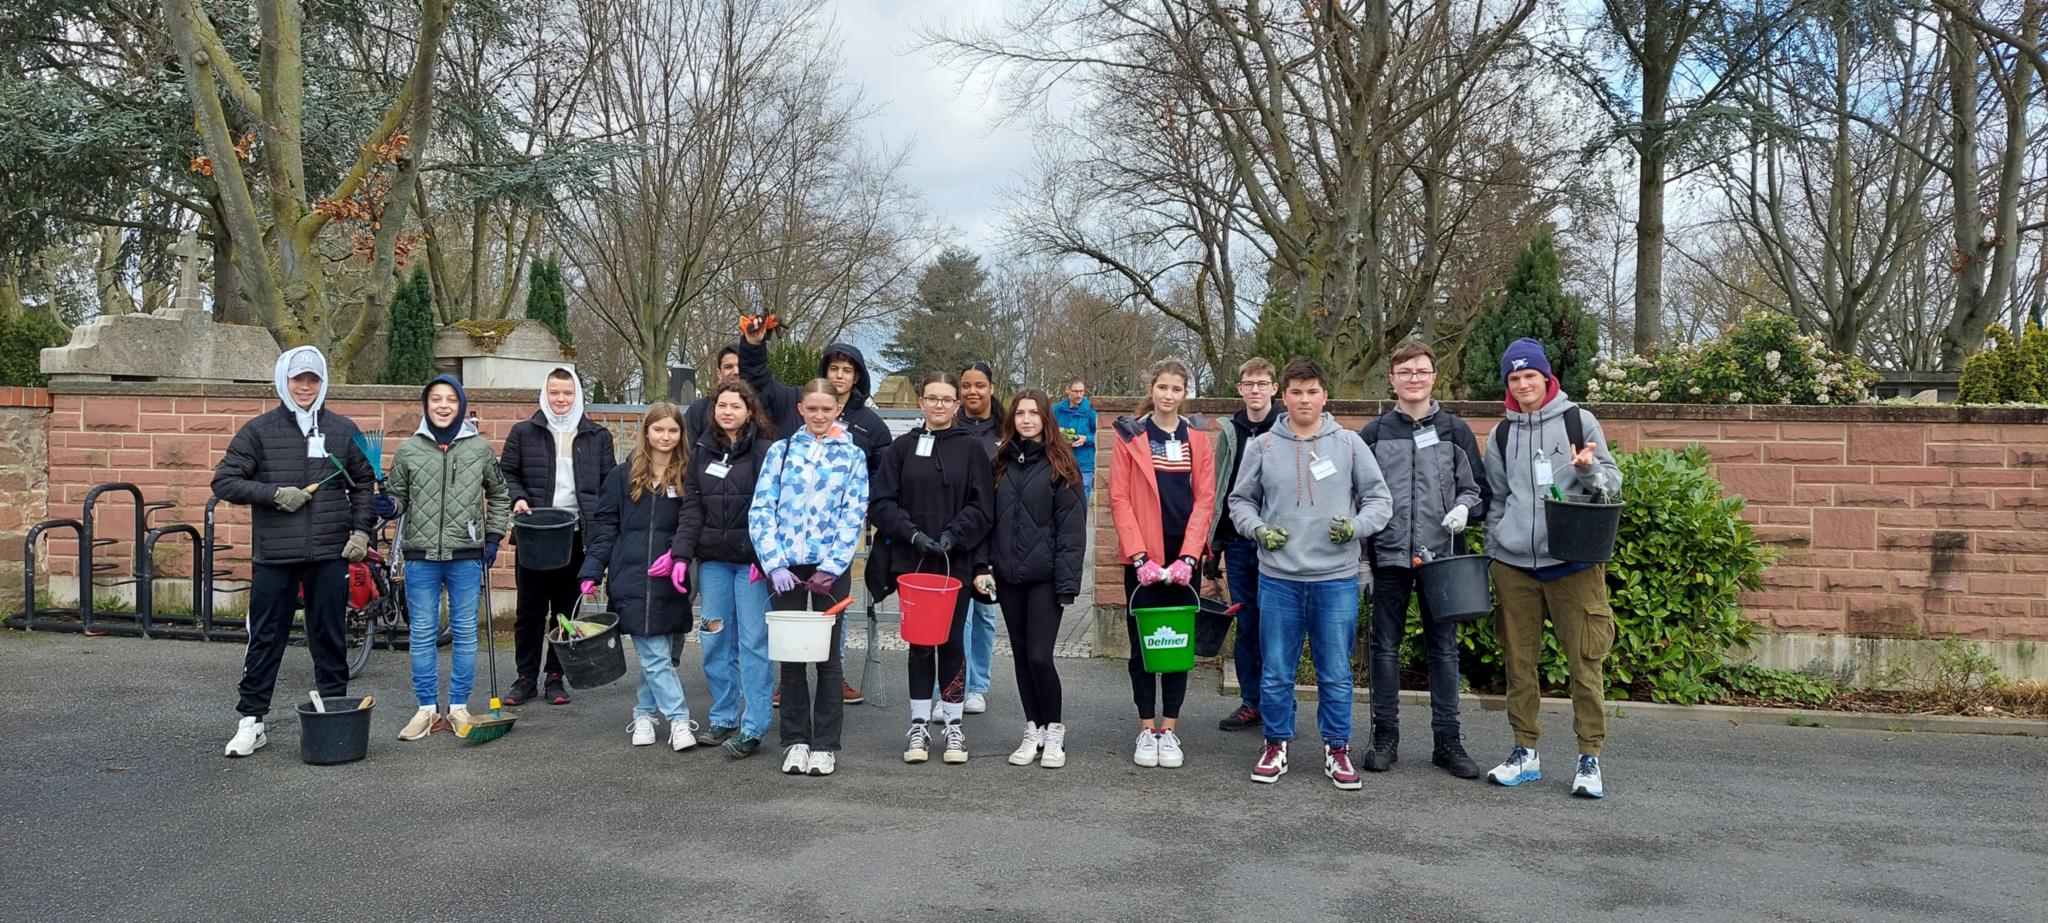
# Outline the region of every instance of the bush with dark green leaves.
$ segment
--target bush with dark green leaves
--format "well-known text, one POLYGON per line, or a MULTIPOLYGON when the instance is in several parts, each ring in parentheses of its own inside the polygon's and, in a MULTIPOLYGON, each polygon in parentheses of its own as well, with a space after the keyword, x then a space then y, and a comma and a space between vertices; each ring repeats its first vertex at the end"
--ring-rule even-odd
POLYGON ((1959 386, 1959 402, 1967 404, 2036 403, 2048 402, 2048 330, 2030 323, 2023 336, 2014 339, 2004 327, 1994 326, 1987 331, 1988 344, 1965 360, 1959 386))
POLYGON ((1554 374, 1567 394, 1583 397, 1599 346, 1597 325, 1578 299, 1563 291, 1559 258, 1551 231, 1542 229, 1518 255, 1512 273, 1499 297, 1489 295, 1461 351, 1462 382, 1467 399, 1493 401, 1505 397, 1505 385, 1499 371, 1501 357, 1511 343, 1526 336, 1542 343, 1554 374))
MULTIPOLYGON (((1692 705, 1723 693, 1717 681, 1729 649, 1748 645, 1758 628, 1743 613, 1737 594, 1757 588, 1771 553, 1740 514, 1745 500, 1724 495, 1720 483, 1710 475, 1705 451, 1692 446, 1681 453, 1663 449, 1615 455, 1624 477, 1624 510, 1607 579, 1617 625, 1616 642, 1607 662, 1606 677, 1610 697, 1628 698, 1632 687, 1646 689, 1651 700, 1692 705)), ((1475 687, 1504 688, 1504 675, 1493 619, 1483 619, 1461 627, 1462 669, 1475 687)), ((1546 632, 1539 676, 1546 690, 1564 687, 1569 673, 1553 632, 1546 632)), ((1411 619, 1403 647, 1403 663, 1421 666, 1420 622, 1411 619)))
POLYGON ((40 351, 45 348, 63 346, 69 341, 69 332, 55 317, 40 311, 25 311, 9 315, 0 315, 0 386, 21 387, 45 387, 49 379, 40 371, 40 351))

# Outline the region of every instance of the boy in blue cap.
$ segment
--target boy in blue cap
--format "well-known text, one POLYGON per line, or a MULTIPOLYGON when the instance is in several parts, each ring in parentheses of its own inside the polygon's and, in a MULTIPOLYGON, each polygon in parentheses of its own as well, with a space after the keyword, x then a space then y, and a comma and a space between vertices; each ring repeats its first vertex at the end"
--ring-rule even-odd
POLYGON ((1493 436, 1483 461, 1493 500, 1487 511, 1487 554, 1492 558, 1491 573, 1500 608, 1498 632, 1507 679, 1508 713, 1516 744, 1508 758, 1488 773, 1489 781, 1509 787, 1542 778, 1536 747, 1540 735, 1538 666, 1543 648, 1543 622, 1548 617, 1566 656, 1579 755, 1571 792, 1587 798, 1605 797, 1598 756, 1604 741, 1604 661, 1615 639, 1615 620, 1608 600, 1604 564, 1565 562, 1551 556, 1541 497, 1554 491, 1572 499, 1619 494, 1622 475, 1609 453, 1599 421, 1564 395, 1539 342, 1525 337, 1509 345, 1500 362, 1507 393, 1507 415, 1493 436))

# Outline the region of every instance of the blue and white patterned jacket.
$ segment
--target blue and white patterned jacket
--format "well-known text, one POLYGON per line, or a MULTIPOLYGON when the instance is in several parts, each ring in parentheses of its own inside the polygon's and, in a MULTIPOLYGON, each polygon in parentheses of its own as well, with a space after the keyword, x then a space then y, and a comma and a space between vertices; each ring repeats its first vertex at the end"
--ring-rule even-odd
POLYGON ((851 566, 865 522, 870 491, 866 455, 837 424, 822 440, 803 428, 791 437, 774 442, 763 459, 748 517, 749 531, 763 571, 811 563, 832 574, 845 574, 851 566))

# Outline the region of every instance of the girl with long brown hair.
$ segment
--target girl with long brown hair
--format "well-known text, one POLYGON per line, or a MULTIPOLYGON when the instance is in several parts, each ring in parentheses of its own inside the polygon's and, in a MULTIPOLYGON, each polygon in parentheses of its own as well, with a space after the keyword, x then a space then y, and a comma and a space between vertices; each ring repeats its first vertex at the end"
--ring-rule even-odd
POLYGON ((696 731, 670 651, 690 627, 690 611, 681 580, 671 580, 660 564, 673 560, 669 551, 680 515, 688 455, 682 444, 683 414, 672 402, 650 404, 642 419, 639 443, 629 463, 614 468, 588 521, 585 561, 580 573, 582 594, 595 593, 597 579, 606 576, 608 607, 619 616, 619 631, 631 638, 642 673, 638 699, 629 728, 633 746, 653 745, 657 738, 657 719, 665 718, 672 748, 678 752, 696 746, 696 731))
POLYGON ((992 575, 976 578, 990 583, 1001 607, 1011 642, 1020 697, 1027 721, 1022 741, 1009 758, 1011 765, 1027 765, 1036 759, 1050 769, 1065 764, 1060 682, 1052 656, 1064 608, 1078 597, 1084 561, 1086 506, 1080 471, 1069 444, 1052 425, 1050 401, 1042 391, 1028 389, 1014 396, 1004 428, 1007 435, 994 462, 995 522, 989 547, 992 575))

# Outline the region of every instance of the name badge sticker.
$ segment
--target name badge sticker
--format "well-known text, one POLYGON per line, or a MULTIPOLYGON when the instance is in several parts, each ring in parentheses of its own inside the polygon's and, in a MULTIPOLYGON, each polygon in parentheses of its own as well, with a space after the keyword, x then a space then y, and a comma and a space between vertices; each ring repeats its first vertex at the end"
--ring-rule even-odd
POLYGON ((724 479, 730 472, 730 466, 723 463, 714 462, 708 465, 705 470, 706 474, 715 478, 724 479))
POLYGON ((325 445, 324 436, 316 433, 307 437, 306 458, 325 458, 329 456, 325 445))
POLYGON ((1312 461, 1309 469, 1314 479, 1320 481, 1328 478, 1336 473, 1337 467, 1332 459, 1323 457, 1312 456, 1312 461))
POLYGON ((1177 463, 1183 460, 1184 452, 1183 445, 1178 439, 1169 439, 1164 444, 1165 457, 1168 461, 1177 463))
POLYGON ((1548 458, 1539 460, 1535 467, 1534 475, 1535 479, 1535 486, 1540 488, 1549 486, 1554 483, 1554 470, 1552 464, 1548 458))
POLYGON ((931 457, 935 441, 933 436, 927 433, 919 436, 915 448, 915 454, 919 457, 931 457))
POLYGON ((1431 448, 1440 444, 1440 438, 1436 430, 1432 427, 1418 432, 1414 438, 1415 448, 1419 450, 1431 448))

